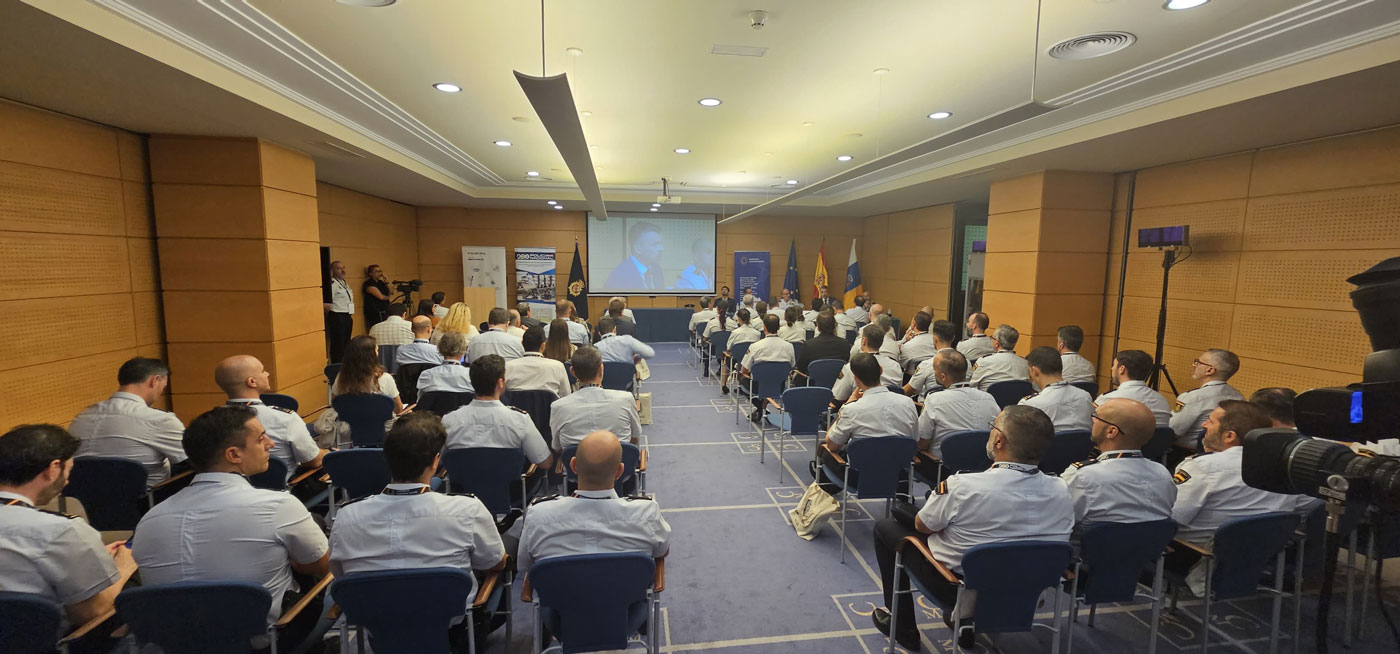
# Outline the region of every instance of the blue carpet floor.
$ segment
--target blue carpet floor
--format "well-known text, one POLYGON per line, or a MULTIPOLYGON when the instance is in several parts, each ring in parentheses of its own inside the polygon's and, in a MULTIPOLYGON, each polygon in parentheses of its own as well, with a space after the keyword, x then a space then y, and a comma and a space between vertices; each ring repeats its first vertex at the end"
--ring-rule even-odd
MULTIPOLYGON (((842 539, 837 519, 810 543, 797 537, 786 516, 811 480, 807 470, 814 446, 811 440, 787 443, 780 461, 771 442, 762 465, 752 425, 736 417, 729 396, 719 394, 717 380, 699 378, 699 368, 686 364, 684 344, 656 344, 658 355, 651 363, 652 377, 641 388, 652 395, 653 424, 644 428, 650 453, 647 492, 655 496, 673 530, 660 638, 662 652, 714 652, 726 654, 779 654, 872 653, 885 651, 885 642, 868 617, 881 600, 872 529, 874 518, 883 516, 884 501, 853 502, 847 513, 846 563, 838 563, 842 539)), ((1088 627, 1085 614, 1073 628, 1075 652, 1147 652, 1149 604, 1100 606, 1094 628, 1088 627)), ((1227 602, 1211 621, 1243 647, 1228 645, 1222 636, 1213 634, 1211 652, 1268 652, 1269 601, 1227 602)), ((1183 598, 1180 617, 1164 610, 1156 651, 1166 654, 1199 650, 1199 603, 1183 598)), ((1340 639, 1346 597, 1339 591, 1332 613, 1333 650, 1361 653, 1397 652, 1373 601, 1363 638, 1344 651, 1340 639)), ((1053 636, 1040 631, 978 638, 977 652, 1050 652, 1053 636)), ((931 603, 920 596, 917 611, 924 651, 943 651, 952 635, 931 603)), ((530 607, 516 599, 512 652, 530 652, 533 621, 530 607)), ((1296 649, 1287 635, 1280 639, 1280 651, 1313 652, 1314 599, 1303 598, 1303 638, 1296 649)), ((503 651, 504 631, 493 634, 487 652, 503 651)), ((1284 601, 1284 634, 1291 634, 1292 603, 1284 601)), ((1390 606, 1400 606, 1400 589, 1389 588, 1390 606)), ((1041 620, 1050 618, 1048 603, 1041 620)))

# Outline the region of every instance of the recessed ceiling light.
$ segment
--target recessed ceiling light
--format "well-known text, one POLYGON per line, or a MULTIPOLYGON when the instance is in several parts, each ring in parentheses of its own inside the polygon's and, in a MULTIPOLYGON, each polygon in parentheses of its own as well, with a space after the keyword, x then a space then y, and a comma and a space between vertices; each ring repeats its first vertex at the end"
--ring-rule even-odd
POLYGON ((658 208, 662 206, 658 203, 653 203, 651 206, 655 208, 658 208))
POLYGON ((1211 0, 1169 0, 1164 4, 1163 8, 1167 10, 1183 10, 1198 7, 1209 2, 1211 0))
POLYGON ((882 76, 889 73, 891 71, 887 68, 882 68, 877 68, 872 71, 873 75, 882 76))
POLYGON ((701 105, 707 107, 713 107, 718 106, 722 104, 721 100, 717 98, 702 98, 697 102, 701 105))
POLYGON ((774 154, 771 152, 765 152, 764 151, 763 156, 771 156, 774 154))
POLYGON ((802 123, 802 126, 806 127, 810 127, 814 125, 814 123, 810 121, 806 121, 802 123))
POLYGON ((652 212, 657 212, 659 211, 658 208, 653 207, 649 209, 652 212))
POLYGON ((582 49, 575 47, 570 47, 565 49, 565 53, 573 57, 578 57, 583 55, 584 53, 582 49))
POLYGON ((854 158, 850 155, 839 155, 837 158, 838 161, 844 162, 852 160, 854 158))
POLYGON ((552 207, 556 210, 561 210, 563 209, 562 205, 557 204, 552 207))
POLYGON ((690 153, 690 149, 686 148, 677 148, 673 151, 678 154, 688 154, 690 153))
POLYGON ((526 174, 527 177, 535 177, 539 176, 540 173, 536 171, 527 171, 526 174))
POLYGON ((511 119, 516 122, 525 123, 529 122, 529 118, 522 116, 515 116, 511 119))
POLYGON ((939 111, 928 114, 928 118, 938 120, 945 119, 953 115, 949 112, 945 111, 939 111))
POLYGON ((800 182, 799 181, 794 179, 790 179, 786 181, 786 184, 791 185, 796 185, 800 182))
POLYGON ((580 111, 580 116, 585 117, 589 117, 592 115, 592 111, 588 111, 584 110, 586 111, 580 111))
POLYGON ((460 86, 445 82, 441 82, 433 84, 433 88, 446 93, 457 93, 462 90, 460 86))
POLYGON ((547 201, 548 206, 549 205, 557 205, 558 203, 559 202, 552 200, 547 201))
POLYGON ((503 147, 508 147, 512 146, 512 142, 505 140, 497 140, 493 142, 496 146, 503 147))
POLYGON ((589 148, 595 150, 599 149, 600 146, 596 144, 592 144, 588 147, 591 147, 589 148))
POLYGON ((364 7, 382 7, 394 4, 398 0, 336 0, 341 4, 364 7))

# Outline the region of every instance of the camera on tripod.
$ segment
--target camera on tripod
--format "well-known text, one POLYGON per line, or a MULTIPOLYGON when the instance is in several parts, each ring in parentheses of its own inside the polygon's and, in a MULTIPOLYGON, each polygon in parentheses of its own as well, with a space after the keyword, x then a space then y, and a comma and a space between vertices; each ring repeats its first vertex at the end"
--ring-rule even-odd
POLYGON ((392 283, 398 292, 406 295, 418 292, 422 287, 423 281, 418 279, 407 281, 394 280, 392 283))

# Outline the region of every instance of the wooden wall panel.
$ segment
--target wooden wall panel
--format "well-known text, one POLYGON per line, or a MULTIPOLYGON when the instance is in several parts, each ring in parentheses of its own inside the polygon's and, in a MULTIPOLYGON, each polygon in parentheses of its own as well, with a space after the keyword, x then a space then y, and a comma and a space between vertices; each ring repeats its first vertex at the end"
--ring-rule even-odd
POLYGON ((126 232, 121 180, 9 162, 0 163, 0 230, 31 232, 123 236, 126 232))
MULTIPOLYGON (((1253 153, 1244 153, 1193 161, 1188 163, 1163 166, 1139 171, 1134 198, 1135 209, 1198 203, 1243 198, 1248 197, 1253 153)), ((1126 188, 1121 188, 1120 195, 1126 208, 1126 188)))
POLYGON ((99 354, 61 359, 45 364, 0 370, 0 383, 7 388, 25 389, 22 402, 18 401, 6 404, 3 417, 6 431, 14 425, 41 422, 67 424, 84 408, 109 396, 117 387, 116 373, 121 364, 137 354, 134 347, 99 354))
POLYGON ((1400 125, 1387 128, 1261 150, 1256 153, 1250 187, 1251 197, 1400 183, 1400 158, 1394 155, 1400 148, 1400 125))
POLYGON ((259 239, 264 237, 262 188, 253 186, 202 184, 171 184, 157 183, 152 188, 158 230, 163 238, 200 238, 259 239))
POLYGON ((118 179, 122 179, 122 169, 118 152, 118 130, 5 100, 0 100, 0 161, 16 162, 52 169, 118 179))
MULTIPOLYGON (((944 204, 865 218, 860 252, 863 285, 874 301, 885 306, 886 310, 907 325, 915 313, 925 306, 933 307, 935 319, 946 319, 951 268, 954 215, 954 204, 944 204)), ((832 268, 829 261, 828 268, 834 278, 839 279, 840 273, 832 268)))
POLYGON ((24 280, 24 284, 6 284, 0 288, 0 300, 42 297, 66 298, 85 295, 129 292, 131 287, 127 240, 123 237, 81 236, 23 232, 4 232, 0 244, 0 277, 11 280, 24 280))
MULTIPOLYGON (((331 248, 330 259, 343 261, 347 268, 347 280, 356 294, 356 311, 352 331, 356 335, 365 333, 362 308, 363 297, 358 290, 365 280, 365 268, 372 263, 380 265, 390 280, 425 279, 424 291, 430 295, 441 282, 428 283, 429 278, 420 272, 419 247, 421 236, 414 207, 319 182, 316 186, 316 204, 319 245, 331 248)), ((460 295, 461 283, 457 282, 441 289, 450 294, 460 295)), ((460 254, 456 274, 460 280, 460 254)))

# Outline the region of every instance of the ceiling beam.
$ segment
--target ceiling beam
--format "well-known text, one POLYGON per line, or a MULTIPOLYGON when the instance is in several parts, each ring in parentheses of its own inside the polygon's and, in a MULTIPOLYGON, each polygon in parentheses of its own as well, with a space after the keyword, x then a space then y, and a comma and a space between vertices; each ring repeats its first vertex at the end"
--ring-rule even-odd
POLYGON ((522 89, 551 138, 587 202, 594 216, 603 220, 607 220, 607 212, 568 80, 566 74, 549 77, 537 77, 513 71, 522 89))

